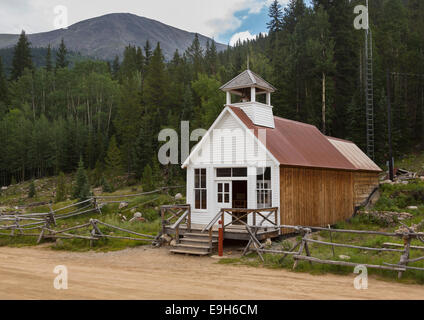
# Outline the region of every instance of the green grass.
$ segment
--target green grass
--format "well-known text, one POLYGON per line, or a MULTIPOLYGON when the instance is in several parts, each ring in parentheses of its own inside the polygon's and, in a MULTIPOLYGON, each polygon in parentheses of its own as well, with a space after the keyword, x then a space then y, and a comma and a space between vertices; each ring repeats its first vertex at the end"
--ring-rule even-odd
MULTIPOLYGON (((414 196, 424 191, 424 182, 417 182, 407 185, 383 185, 382 190, 382 196, 376 205, 375 210, 406 212, 412 213, 413 218, 403 222, 408 225, 417 224, 424 219, 424 199, 414 196), (418 206, 418 210, 409 210, 405 208, 412 205, 418 206), (400 194, 404 195, 407 200, 398 200, 400 194)), ((401 253, 395 252, 385 252, 365 251, 357 249, 335 247, 335 257, 333 257, 332 247, 310 243, 309 248, 312 256, 324 260, 341 260, 339 256, 343 255, 351 257, 346 261, 361 264, 381 265, 385 262, 395 264, 399 262, 401 253)), ((244 257, 237 259, 222 259, 218 263, 223 264, 246 265, 254 267, 262 266, 266 268, 292 270, 294 259, 289 255, 283 262, 279 261, 284 255, 264 254, 264 264, 255 252, 244 257)), ((333 242, 369 247, 382 247, 385 242, 402 243, 401 239, 384 236, 364 235, 340 233, 332 233, 333 242)), ((366 230, 394 232, 401 225, 387 226, 367 215, 357 215, 348 221, 339 223, 332 228, 339 229, 366 230)), ((398 281, 404 283, 411 283, 424 284, 424 271, 409 270, 404 273, 401 280, 397 280, 397 272, 393 271, 373 269, 369 268, 368 273, 380 279, 391 281, 398 281)), ((299 261, 298 265, 294 272, 305 272, 313 274, 324 274, 328 273, 344 275, 353 274, 353 268, 340 266, 320 264, 311 264, 305 261, 299 261)), ((312 239, 330 242, 330 235, 327 231, 312 233, 312 239)), ((285 239, 275 245, 282 250, 288 250, 293 243, 285 239)), ((424 250, 411 250, 411 259, 424 256, 424 250)), ((424 268, 424 260, 410 265, 424 268)), ((411 245, 424 246, 419 240, 413 240, 411 245)))
MULTIPOLYGON (((129 198, 122 197, 112 200, 121 201, 125 201, 129 203, 128 207, 119 211, 119 203, 115 203, 106 205, 102 208, 102 214, 95 212, 90 213, 65 219, 57 220, 57 225, 54 229, 59 230, 87 223, 91 219, 96 219, 105 223, 133 231, 138 233, 156 236, 160 229, 160 205, 175 203, 174 197, 166 194, 152 194, 129 198), (132 209, 143 214, 144 222, 137 221, 133 222, 128 222, 133 216, 132 209)), ((62 239, 52 242, 52 249, 58 250, 77 251, 112 251, 150 244, 148 241, 138 241, 122 239, 109 239, 94 240, 90 246, 90 240, 80 239, 62 239)), ((11 246, 15 247, 30 246, 36 245, 37 237, 17 236, 19 237, 0 236, 0 246, 11 246)), ((111 230, 106 226, 98 225, 102 232, 115 236, 138 237, 118 230, 111 230)), ((49 212, 49 205, 26 209, 29 212, 49 212)), ((63 208, 77 201, 66 201, 61 203, 53 204, 53 209, 63 208)), ((91 228, 86 228, 79 230, 71 231, 70 233, 88 236, 91 228)), ((113 195, 121 195, 135 193, 128 189, 124 189, 113 193, 113 195)), ((59 212, 59 214, 64 214, 77 210, 73 207, 59 212)), ((39 233, 39 230, 27 231, 27 233, 39 233)))
POLYGON ((395 167, 405 169, 414 172, 416 172, 421 175, 424 175, 424 153, 416 153, 407 156, 402 159, 399 159, 395 161, 395 167))

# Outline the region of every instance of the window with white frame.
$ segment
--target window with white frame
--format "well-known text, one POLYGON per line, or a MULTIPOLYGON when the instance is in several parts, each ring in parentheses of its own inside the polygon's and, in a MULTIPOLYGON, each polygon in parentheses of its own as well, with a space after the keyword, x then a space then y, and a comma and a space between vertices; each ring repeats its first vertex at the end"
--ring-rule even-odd
POLYGON ((207 198, 206 177, 206 169, 195 169, 194 179, 195 179, 194 187, 195 197, 195 209, 207 209, 207 198))
POLYGON ((230 203, 230 183, 218 183, 217 186, 218 186, 217 191, 217 202, 220 203, 230 203))
POLYGON ((272 197, 271 174, 271 170, 270 166, 265 168, 257 168, 257 184, 256 182, 257 190, 257 208, 268 208, 272 207, 272 197))

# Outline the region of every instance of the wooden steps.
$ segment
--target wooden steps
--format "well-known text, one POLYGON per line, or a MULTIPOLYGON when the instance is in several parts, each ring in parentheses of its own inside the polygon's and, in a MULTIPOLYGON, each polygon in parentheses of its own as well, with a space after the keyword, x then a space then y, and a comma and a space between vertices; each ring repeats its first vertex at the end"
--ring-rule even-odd
POLYGON ((180 239, 180 243, 173 249, 170 250, 171 253, 182 254, 187 254, 194 255, 203 256, 211 254, 218 244, 218 238, 217 234, 213 234, 212 247, 210 244, 209 237, 209 233, 194 232, 189 233, 185 233, 183 238, 180 239))

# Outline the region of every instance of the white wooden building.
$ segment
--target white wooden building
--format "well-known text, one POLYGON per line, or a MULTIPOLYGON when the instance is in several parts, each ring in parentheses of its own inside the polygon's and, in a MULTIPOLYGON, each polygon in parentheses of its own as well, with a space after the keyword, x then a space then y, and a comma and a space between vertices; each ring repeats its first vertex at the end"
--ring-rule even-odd
MULTIPOLYGON (((223 110, 201 141, 197 145, 182 166, 187 169, 187 202, 192 208, 192 222, 196 224, 208 224, 222 208, 266 208, 279 206, 279 162, 266 148, 266 132, 259 133, 259 139, 252 130, 248 129, 240 118, 235 113, 231 107, 241 108, 255 125, 270 128, 275 128, 273 113, 271 103, 271 95, 276 89, 250 70, 247 70, 220 88, 227 93, 227 101, 223 110), (266 103, 257 102, 258 95, 264 95, 266 103), (240 97, 241 103, 232 103, 232 96, 240 97)), ((232 218, 226 216, 227 221, 232 218)), ((247 221, 250 225, 253 221, 247 221)))
MULTIPOLYGON (((232 224, 232 229, 225 229, 225 238, 238 239, 249 239, 245 225, 259 225, 269 227, 258 238, 264 238, 276 236, 285 231, 274 226, 283 225, 326 226, 349 218, 354 214, 355 207, 365 199, 378 185, 378 175, 382 170, 352 142, 324 136, 315 126, 274 116, 271 95, 276 89, 252 71, 246 70, 220 88, 227 94, 226 103, 221 113, 185 161, 182 167, 187 170, 187 207, 190 214, 186 226, 189 233, 195 225, 199 231, 211 230, 211 226, 216 225, 218 218, 224 217, 224 226, 232 224)), ((210 251, 212 247, 211 243, 203 249, 195 244, 203 239, 201 234, 193 234, 174 252, 184 252, 192 246, 197 250, 205 249, 205 253, 210 251)), ((176 230, 178 235, 181 218, 172 228, 168 228, 163 213, 164 232, 176 230)))

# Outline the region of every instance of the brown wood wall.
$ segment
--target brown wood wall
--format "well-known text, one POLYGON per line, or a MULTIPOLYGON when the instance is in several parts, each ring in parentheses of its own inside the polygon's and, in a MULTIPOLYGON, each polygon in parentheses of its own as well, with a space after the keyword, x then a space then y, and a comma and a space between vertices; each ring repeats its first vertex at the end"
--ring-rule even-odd
POLYGON ((360 206, 363 202, 367 200, 367 199, 375 188, 379 186, 379 173, 360 172, 356 172, 354 175, 354 196, 355 206, 360 206))
POLYGON ((307 168, 280 167, 280 208, 281 224, 290 225, 315 226, 324 226, 348 219, 354 214, 354 194, 353 190, 354 172, 327 169, 307 168))

